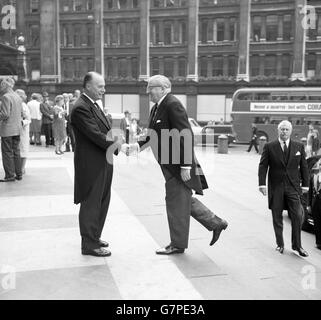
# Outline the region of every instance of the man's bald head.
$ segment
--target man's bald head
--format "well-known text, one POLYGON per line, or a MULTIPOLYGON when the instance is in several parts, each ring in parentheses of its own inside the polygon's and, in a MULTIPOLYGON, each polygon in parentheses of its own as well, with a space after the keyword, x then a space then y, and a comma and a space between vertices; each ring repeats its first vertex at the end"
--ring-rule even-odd
POLYGON ((89 97, 95 101, 103 98, 105 91, 105 82, 104 77, 100 74, 96 72, 92 71, 87 73, 84 78, 83 85, 84 91, 89 97))

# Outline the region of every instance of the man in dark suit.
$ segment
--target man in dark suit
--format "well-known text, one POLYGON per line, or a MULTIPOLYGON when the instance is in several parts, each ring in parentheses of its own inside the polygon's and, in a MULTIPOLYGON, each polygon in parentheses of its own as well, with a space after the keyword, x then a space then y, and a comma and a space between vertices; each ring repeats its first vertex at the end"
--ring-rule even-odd
POLYGON ((111 255, 111 252, 103 247, 108 247, 108 243, 100 239, 109 206, 113 171, 113 166, 112 161, 106 161, 106 151, 115 150, 114 154, 118 154, 118 146, 114 142, 107 138, 107 133, 111 128, 103 112, 97 103, 97 101, 103 98, 105 91, 105 83, 104 78, 99 74, 94 72, 90 72, 85 76, 83 85, 84 91, 80 98, 76 101, 71 116, 71 124, 73 128, 76 142, 75 146, 74 159, 75 172, 74 199, 75 204, 80 203, 79 219, 81 238, 82 254, 103 257, 111 255))
POLYGON ((275 233, 277 246, 276 250, 283 254, 284 250, 283 227, 283 220, 282 213, 284 209, 287 209, 291 219, 292 231, 292 249, 298 252, 301 256, 305 257, 309 254, 301 247, 301 228, 303 220, 303 212, 300 199, 301 192, 308 192, 308 170, 304 147, 302 143, 291 140, 292 126, 289 121, 282 121, 278 127, 278 140, 267 143, 264 147, 259 166, 258 174, 259 178, 259 190, 264 196, 267 194, 266 183, 266 177, 268 169, 268 197, 269 207, 272 211, 273 225, 275 233))
POLYGON ((253 146, 254 146, 255 149, 258 154, 259 152, 257 144, 257 128, 255 124, 253 122, 252 127, 252 134, 251 139, 247 152, 250 152, 253 146))
POLYGON ((22 100, 13 90, 15 82, 11 77, 5 77, 0 83, 0 127, 1 147, 3 167, 5 172, 5 176, 0 182, 12 182, 16 180, 22 180, 22 174, 20 150, 20 135, 22 128, 22 100))
POLYGON ((130 118, 131 116, 130 112, 126 110, 124 113, 124 117, 120 122, 120 128, 123 134, 123 140, 127 143, 129 143, 129 131, 131 120, 130 118))
POLYGON ((190 215, 210 231, 214 232, 210 244, 213 245, 218 239, 222 230, 226 229, 228 223, 217 216, 197 199, 192 196, 192 190, 201 195, 208 186, 199 164, 194 154, 194 138, 185 109, 179 100, 171 94, 171 84, 168 78, 161 75, 156 75, 151 77, 148 83, 147 90, 150 96, 151 100, 155 104, 151 111, 148 127, 149 129, 149 137, 144 141, 140 141, 136 146, 142 150, 148 146, 151 146, 154 155, 160 166, 165 179, 166 201, 166 205, 171 241, 169 245, 156 251, 157 254, 163 254, 167 255, 174 254, 183 253, 188 246, 190 215), (166 134, 168 133, 172 134, 172 139, 166 134))
POLYGON ((49 146, 54 144, 54 140, 52 130, 52 124, 54 116, 53 115, 53 105, 52 101, 49 100, 49 95, 47 92, 43 92, 42 96, 43 96, 44 101, 40 104, 40 111, 42 114, 42 124, 45 136, 46 144, 47 149, 49 146))

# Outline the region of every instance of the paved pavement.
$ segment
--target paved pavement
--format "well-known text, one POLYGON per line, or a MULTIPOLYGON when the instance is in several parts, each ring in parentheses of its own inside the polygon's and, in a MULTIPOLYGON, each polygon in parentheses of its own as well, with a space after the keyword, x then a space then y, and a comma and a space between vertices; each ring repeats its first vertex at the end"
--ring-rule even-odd
MULTIPOLYGON (((155 249, 168 244, 169 238, 164 199, 164 182, 161 173, 150 152, 146 151, 129 158, 122 154, 115 158, 115 164, 111 204, 102 238, 110 242, 112 255, 106 259, 80 255, 80 239, 78 225, 78 206, 73 205, 73 153, 56 156, 52 148, 32 147, 27 164, 27 172, 22 181, 0 185, 0 300, 17 299, 163 299, 189 299, 193 300, 212 299, 321 299, 321 251, 314 248, 314 235, 302 232, 303 246, 311 256, 303 259, 290 249, 291 229, 286 213, 284 234, 286 249, 283 256, 276 252, 270 212, 267 208, 267 200, 257 190, 257 167, 259 160, 258 154, 245 152, 246 146, 230 147, 229 154, 214 154, 214 149, 197 147, 197 155, 207 176, 210 188, 200 199, 216 213, 228 221, 229 226, 215 245, 210 247, 211 234, 195 221, 191 221, 189 248, 184 255, 168 257, 154 255, 155 249)), ((4 177, 1 167, 0 177, 4 177)))

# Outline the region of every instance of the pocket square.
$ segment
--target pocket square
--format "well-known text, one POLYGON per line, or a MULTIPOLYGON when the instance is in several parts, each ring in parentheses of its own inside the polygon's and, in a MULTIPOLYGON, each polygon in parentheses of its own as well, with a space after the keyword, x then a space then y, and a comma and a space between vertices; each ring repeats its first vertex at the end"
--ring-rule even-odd
POLYGON ((162 120, 157 120, 156 123, 160 123, 161 121, 162 120))
POLYGON ((300 155, 302 154, 298 151, 296 154, 296 156, 300 155))

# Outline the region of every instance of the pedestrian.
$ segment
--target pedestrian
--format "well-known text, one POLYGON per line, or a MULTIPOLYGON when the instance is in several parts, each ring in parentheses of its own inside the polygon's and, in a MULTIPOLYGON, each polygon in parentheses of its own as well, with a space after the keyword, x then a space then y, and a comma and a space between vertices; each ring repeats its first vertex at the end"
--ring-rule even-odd
POLYGON ((52 129, 53 117, 54 119, 53 112, 53 105, 52 101, 49 100, 49 95, 47 92, 43 92, 42 97, 43 95, 43 101, 40 105, 40 111, 42 114, 42 125, 45 137, 45 143, 47 148, 51 145, 53 145, 54 138, 53 137, 52 129))
POLYGON ((22 123, 20 135, 20 148, 21 164, 21 168, 22 174, 26 173, 25 169, 26 165, 26 163, 29 151, 29 129, 31 121, 31 118, 29 109, 26 104, 27 98, 25 91, 21 89, 17 89, 16 92, 18 94, 22 101, 22 123))
POLYGON ((40 109, 40 94, 34 92, 31 96, 31 101, 28 102, 27 105, 29 109, 31 117, 30 132, 29 134, 30 138, 30 144, 32 145, 36 144, 37 145, 41 145, 41 135, 42 115, 40 109))
POLYGON ((201 168, 194 154, 194 147, 193 134, 186 111, 182 104, 175 96, 171 94, 171 83, 169 79, 162 75, 155 75, 148 80, 147 91, 152 102, 155 103, 151 111, 148 128, 151 135, 146 141, 140 141, 135 145, 141 149, 151 146, 154 155, 159 164, 166 182, 165 187, 166 195, 165 199, 170 235, 170 244, 156 251, 156 254, 167 255, 183 253, 188 246, 190 218, 191 215, 194 218, 206 228, 213 233, 210 245, 213 245, 218 239, 221 233, 228 225, 226 221, 218 217, 207 207, 192 195, 193 189, 197 194, 202 195, 204 189, 208 188, 205 176, 202 173, 201 168), (174 130, 174 136, 169 144, 169 139, 164 137, 164 131, 174 130), (185 136, 181 140, 181 134, 185 136), (155 133, 156 137, 152 138, 155 133))
POLYGON ((307 209, 309 213, 312 213, 313 218, 314 230, 316 242, 316 248, 321 249, 321 159, 319 158, 316 163, 312 168, 311 173, 309 192, 308 201, 308 207, 307 209))
MULTIPOLYGON (((106 242, 100 239, 109 207, 111 192, 111 187, 113 172, 113 164, 106 160, 106 152, 109 147, 114 146, 114 142, 107 139, 107 133, 111 128, 101 108, 96 102, 104 97, 105 91, 105 82, 103 76, 95 72, 90 72, 85 75, 83 84, 84 92, 76 102, 71 115, 71 123, 74 131, 76 144, 74 155, 75 181, 74 184, 74 204, 80 204, 79 220, 81 239, 81 246, 82 254, 103 257, 110 256, 111 252, 105 248, 110 245, 106 242)), ((115 153, 118 154, 118 147, 115 153)))
POLYGON ((52 125, 54 140, 55 138, 55 152, 57 155, 61 155, 64 153, 62 150, 63 145, 65 142, 67 136, 66 131, 65 121, 66 119, 66 112, 63 107, 64 99, 63 95, 59 95, 55 97, 55 105, 53 108, 53 114, 54 116, 52 125))
POLYGON ((121 119, 120 124, 120 128, 123 135, 123 140, 125 143, 129 143, 129 133, 131 121, 131 115, 129 111, 127 109, 124 113, 124 118, 121 119))
POLYGON ((314 137, 314 127, 311 123, 309 126, 309 130, 307 135, 307 139, 306 154, 307 158, 309 158, 313 155, 312 153, 312 149, 314 137))
POLYGON ((250 152, 253 146, 254 146, 255 149, 257 153, 259 153, 257 139, 257 128, 255 124, 253 122, 252 124, 252 134, 251 138, 247 152, 250 152))
POLYGON ((312 154, 313 156, 318 154, 318 152, 320 148, 320 143, 319 132, 316 128, 315 130, 314 128, 313 133, 312 150, 312 154))
POLYGON ((267 171, 269 171, 268 178, 268 198, 269 208, 272 212, 273 225, 275 233, 277 246, 276 250, 283 254, 284 250, 283 229, 283 219, 282 214, 284 209, 288 210, 289 215, 291 219, 292 231, 292 249, 299 252, 300 256, 307 257, 308 253, 301 247, 301 229, 303 217, 303 209, 300 199, 300 194, 308 191, 308 169, 305 155, 304 144, 291 140, 292 129, 292 125, 289 121, 285 120, 278 125, 278 139, 269 143, 265 144, 259 165, 258 175, 259 177, 259 190, 264 196, 267 194, 266 181, 267 171), (302 188, 300 185, 302 180, 302 188))
POLYGON ((22 178, 20 148, 20 137, 22 122, 22 100, 13 90, 15 83, 14 79, 10 77, 4 77, 0 83, 0 127, 1 147, 3 167, 5 172, 5 177, 0 182, 12 182, 16 180, 22 180, 22 178))

